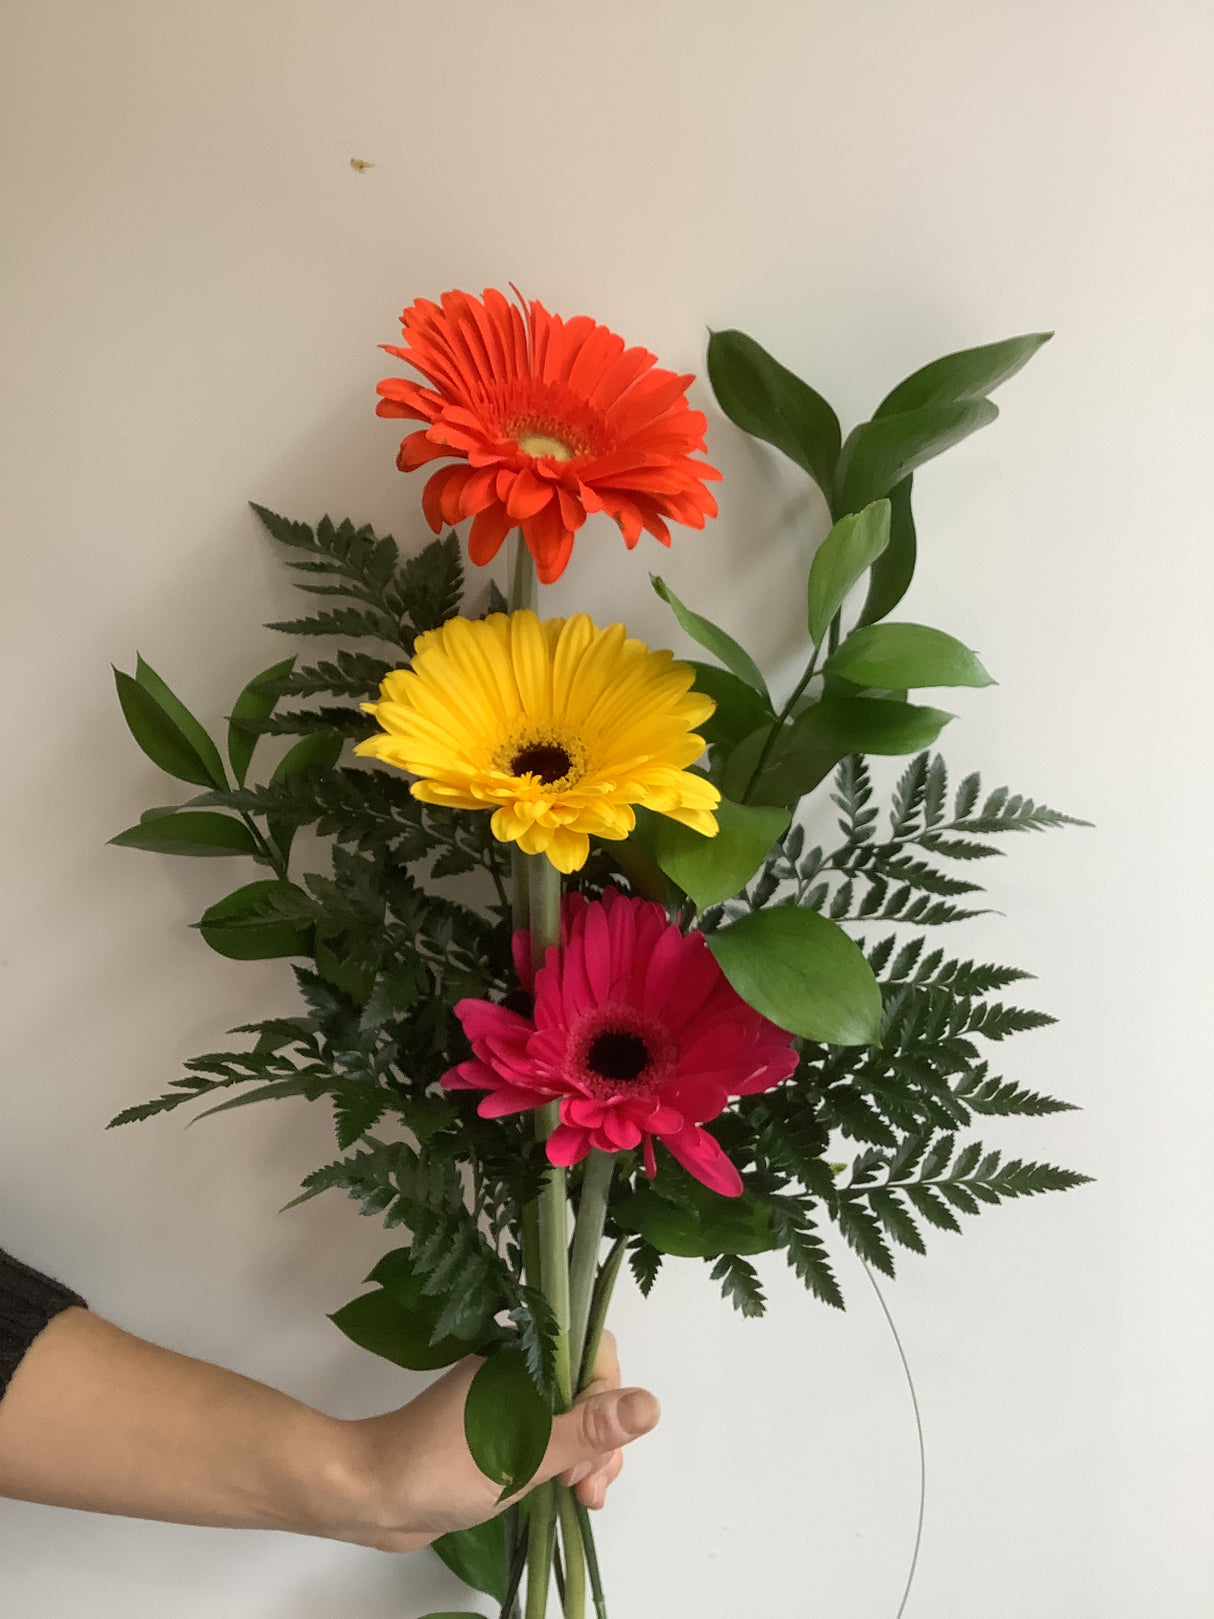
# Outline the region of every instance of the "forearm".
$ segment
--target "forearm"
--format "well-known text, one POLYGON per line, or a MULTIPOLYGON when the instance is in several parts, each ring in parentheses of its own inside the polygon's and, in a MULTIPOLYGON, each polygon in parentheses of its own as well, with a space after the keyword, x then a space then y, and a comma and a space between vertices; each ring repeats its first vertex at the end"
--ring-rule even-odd
MULTIPOLYGON (((464 1401, 479 1362, 471 1357, 455 1365, 406 1406, 377 1417, 342 1422, 236 1373, 153 1346, 76 1306, 51 1319, 22 1358, 0 1403, 0 1495, 91 1511, 211 1526, 292 1530, 394 1551, 411 1551, 447 1531, 471 1526, 502 1510, 498 1489, 473 1462, 464 1433, 464 1401)), ((621 1390, 613 1342, 608 1334, 600 1351, 595 1380, 571 1411, 558 1418, 536 1483, 560 1475, 588 1506, 599 1506, 620 1465, 620 1447, 655 1425, 658 1405, 644 1390, 621 1390)))
POLYGON ((214 1526, 286 1529, 304 1533, 342 1536, 351 1493, 348 1427, 279 1392, 234 1373, 145 1343, 85 1310, 73 1307, 51 1321, 22 1360, 0 1405, 0 1495, 101 1512, 214 1526))

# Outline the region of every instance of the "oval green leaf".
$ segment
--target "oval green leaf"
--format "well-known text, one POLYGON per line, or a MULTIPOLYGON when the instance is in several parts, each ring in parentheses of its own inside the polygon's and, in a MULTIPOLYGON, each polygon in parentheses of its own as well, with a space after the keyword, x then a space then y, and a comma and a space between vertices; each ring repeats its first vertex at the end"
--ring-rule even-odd
POLYGON ((473 1589, 485 1592, 501 1603, 507 1595, 506 1526, 504 1516, 499 1516, 472 1528, 443 1535, 432 1543, 432 1548, 451 1571, 473 1589))
POLYGON ((873 563, 868 593, 858 621, 863 625, 870 624, 886 617, 901 600, 909 587, 914 573, 917 555, 917 539, 911 503, 913 478, 909 476, 890 489, 888 498, 891 510, 889 540, 887 547, 873 563))
POLYGON ((719 833, 709 838, 666 817, 658 817, 654 830, 654 855, 660 868, 689 895, 701 911, 738 893, 760 867, 775 840, 786 830, 790 820, 788 809, 736 803, 724 798, 716 809, 719 833))
POLYGON ((806 471, 825 493, 830 489, 842 439, 836 412, 822 396, 772 357, 754 340, 736 329, 710 333, 707 361, 709 377, 718 403, 729 418, 744 431, 775 446, 806 471))
POLYGON ((242 821, 216 812, 183 810, 165 815, 159 814, 125 830, 109 840, 112 844, 160 853, 195 856, 222 856, 243 855, 256 857, 260 851, 252 834, 242 821))
POLYGON ((283 781, 318 766, 329 767, 335 765, 342 751, 344 740, 343 736, 335 731, 319 730, 308 734, 292 746, 282 758, 274 770, 271 779, 275 783, 283 781))
MULTIPOLYGON (((429 1340, 443 1301, 425 1300, 426 1309, 419 1314, 402 1294, 393 1289, 382 1288, 354 1299, 329 1317, 349 1339, 370 1352, 409 1370, 433 1370, 453 1364, 469 1353, 468 1341, 446 1336, 432 1345, 429 1340)), ((407 1299, 412 1299, 414 1291, 420 1296, 419 1288, 410 1292, 407 1299)))
POLYGON ((766 705, 770 708, 770 698, 764 677, 751 657, 739 643, 709 620, 687 608, 659 576, 651 575, 651 583, 656 593, 672 608, 679 623, 696 642, 706 648, 740 679, 758 693, 766 705))
POLYGON ((895 387, 873 414, 875 418, 911 411, 927 405, 984 397, 1019 371, 1053 334, 1048 332, 1027 334, 998 342, 952 353, 935 360, 912 374, 895 387))
POLYGON ((695 673, 695 689, 712 698, 717 706, 712 716, 696 728, 708 745, 734 745, 766 720, 770 724, 775 717, 770 707, 754 688, 727 670, 711 664, 690 660, 695 673))
POLYGON ((229 721, 227 744, 229 757, 237 783, 243 786, 259 736, 257 731, 248 727, 268 718, 278 701, 278 693, 272 685, 284 679, 292 672, 296 658, 292 656, 265 669, 247 684, 236 700, 229 721))
POLYGON ((612 1217, 623 1231, 640 1235, 661 1252, 679 1257, 714 1258, 724 1254, 747 1255, 768 1251, 777 1245, 768 1210, 745 1194, 738 1198, 725 1198, 704 1187, 699 1194, 688 1191, 689 1207, 671 1203, 652 1188, 643 1187, 612 1207, 612 1217))
POLYGON ((801 712, 773 750, 751 802, 795 804, 823 781, 841 760, 852 754, 900 755, 917 752, 933 743, 952 716, 946 711, 887 698, 827 695, 801 712))
POLYGON ((292 883, 270 879, 247 884, 207 909, 198 925, 206 942, 218 953, 232 959, 249 960, 311 954, 314 930, 310 919, 312 903, 307 894, 292 883))
POLYGON ((882 1013, 881 990, 860 948, 834 923, 813 911, 785 905, 753 912, 708 937, 709 947, 728 979, 743 999, 780 1027, 819 1042, 847 1046, 877 1043, 882 1013))
POLYGON ((551 1431, 552 1413, 532 1382, 521 1350, 511 1347, 495 1353, 480 1367, 469 1388, 464 1411, 465 1436, 474 1459, 479 1469, 508 1495, 523 1489, 534 1475, 544 1457, 551 1431))
POLYGON ((873 420, 854 429, 840 458, 840 484, 838 502, 840 514, 857 512, 872 501, 889 495, 894 487, 917 468, 997 418, 999 409, 986 399, 945 402, 873 420))
POLYGON ((851 590, 861 576, 888 547, 890 536, 891 507, 888 498, 872 502, 860 512, 843 517, 832 529, 814 555, 808 579, 808 628, 815 645, 820 646, 825 639, 831 622, 851 590))
POLYGON ((217 782, 211 767, 181 728, 147 689, 132 677, 115 668, 114 676, 122 712, 133 737, 145 755, 162 769, 177 779, 212 788, 223 788, 227 784, 221 777, 217 782))
POLYGON ((204 727, 143 658, 137 654, 135 679, 140 686, 152 696, 191 744, 209 771, 212 784, 221 790, 228 785, 222 761, 217 747, 204 727))
POLYGON ((865 687, 888 690, 941 686, 984 686, 995 684, 975 654, 953 637, 937 629, 919 624, 886 622, 854 629, 825 664, 825 670, 865 687))

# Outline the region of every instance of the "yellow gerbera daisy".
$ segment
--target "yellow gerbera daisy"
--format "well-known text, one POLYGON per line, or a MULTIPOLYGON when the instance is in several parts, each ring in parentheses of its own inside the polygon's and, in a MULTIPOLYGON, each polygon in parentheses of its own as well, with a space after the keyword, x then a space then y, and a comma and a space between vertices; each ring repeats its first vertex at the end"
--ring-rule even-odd
POLYGON ((541 621, 531 610, 474 621, 457 618, 417 639, 412 668, 388 673, 376 703, 362 705, 384 729, 355 749, 418 776, 411 790, 422 801, 454 808, 493 808, 492 832, 501 841, 514 841, 528 854, 543 853, 566 874, 585 864, 589 834, 619 841, 636 825, 632 805, 641 804, 709 836, 716 833, 717 788, 687 770, 705 746, 693 729, 713 713, 713 700, 691 689, 695 672, 667 651, 652 651, 618 624, 599 630, 585 614, 541 621))

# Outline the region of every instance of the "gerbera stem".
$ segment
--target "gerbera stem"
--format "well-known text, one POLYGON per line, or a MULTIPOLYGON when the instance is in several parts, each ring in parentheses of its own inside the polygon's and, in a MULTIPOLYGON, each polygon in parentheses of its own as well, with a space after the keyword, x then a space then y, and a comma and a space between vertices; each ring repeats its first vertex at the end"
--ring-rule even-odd
POLYGON ((530 1497, 530 1514, 528 1524, 527 1586, 525 1619, 545 1619, 555 1543, 556 1518, 554 1497, 555 1483, 546 1483, 537 1487, 530 1497))
POLYGON ((575 1378, 580 1385, 598 1259, 615 1165, 615 1155, 593 1149, 586 1161, 573 1240, 570 1267, 571 1306, 570 1311, 570 1358, 575 1378))
POLYGON ((521 526, 516 533, 516 545, 509 602, 511 612, 534 608, 536 580, 534 562, 526 545, 521 526))
POLYGON ((595 1609, 596 1619, 607 1619, 607 1611, 591 1521, 588 1509, 575 1499, 574 1506, 582 1533, 582 1543, 588 1567, 595 1609))
POLYGON ((528 928, 530 921, 528 858, 516 845, 511 845, 512 913, 512 925, 515 930, 528 928))
MULTIPOLYGON (((570 1334, 570 1287, 567 1178, 564 1167, 549 1165, 539 1200, 541 1287, 555 1320, 554 1370, 557 1411, 568 1411, 574 1397, 570 1334)), ((553 1552, 556 1513, 560 1511, 564 1541, 566 1584, 565 1619, 583 1619, 585 1599, 585 1573, 581 1537, 575 1517, 568 1517, 564 1500, 568 1492, 549 1485, 535 1494, 530 1540, 527 1619, 542 1619, 553 1552)), ((547 950, 560 942, 561 875, 544 854, 528 858, 527 871, 532 962, 537 973, 544 962, 547 950)), ((537 1137, 545 1142, 559 1122, 559 1103, 550 1103, 537 1111, 536 1122, 537 1137)))
POLYGON ((592 1295, 586 1343, 583 1351, 579 1389, 588 1381, 596 1359, 614 1289, 623 1261, 625 1250, 625 1237, 620 1237, 615 1242, 601 1268, 592 1295))
POLYGON ((565 1581, 564 1600, 564 1619, 585 1619, 586 1580, 585 1557, 573 1492, 568 1487, 557 1485, 558 1512, 564 1556, 565 1581))

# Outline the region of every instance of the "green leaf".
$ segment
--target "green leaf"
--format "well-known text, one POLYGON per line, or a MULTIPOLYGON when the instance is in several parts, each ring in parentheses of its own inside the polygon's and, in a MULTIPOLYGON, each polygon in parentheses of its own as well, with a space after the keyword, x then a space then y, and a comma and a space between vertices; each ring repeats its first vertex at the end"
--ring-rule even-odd
MULTIPOLYGON (((720 780, 721 791, 731 800, 739 802, 745 797, 748 804, 779 806, 784 802, 782 794, 769 794, 764 789, 768 768, 766 767, 755 788, 748 793, 748 788, 774 722, 769 721, 753 731, 730 750, 720 780)), ((769 762, 779 751, 781 739, 777 739, 769 758, 769 762)), ((822 774, 827 773, 833 764, 828 761, 822 774)))
POLYGON ((280 695, 272 684, 284 679, 293 671, 295 660, 293 656, 269 667, 250 681, 237 698, 230 717, 227 742, 229 759, 238 785, 243 785, 258 738, 256 731, 246 729, 242 722, 260 722, 271 714, 280 695))
POLYGON ((880 698, 828 696, 801 713, 781 742, 764 774, 765 796, 778 796, 781 802, 793 803, 812 790, 841 759, 853 754, 898 755, 915 752, 933 742, 953 715, 939 709, 880 698))
POLYGON ((252 834, 241 821, 216 812, 185 810, 168 815, 158 815, 129 828, 109 840, 112 844, 160 853, 196 856, 258 855, 260 851, 252 834))
POLYGON ((709 946, 728 979, 743 999, 780 1027, 819 1042, 845 1046, 877 1043, 882 1012, 881 990, 861 950, 838 926, 811 910, 783 905, 750 913, 708 937, 709 946))
POLYGON ((408 1288, 382 1288, 360 1296, 333 1313, 330 1318, 345 1335, 361 1347, 393 1363, 411 1370, 431 1370, 451 1365, 471 1352, 469 1340, 452 1336, 444 1337, 434 1344, 428 1340, 441 1311, 442 1299, 422 1298, 420 1281, 413 1279, 408 1288))
POLYGON ((221 772, 218 781, 210 764, 177 722, 162 706, 155 696, 133 677, 115 669, 114 676, 124 717, 135 740, 143 752, 164 771, 178 779, 212 788, 227 786, 221 772))
POLYGON ((344 737, 336 731, 321 731, 311 732, 292 746, 279 762, 271 776, 271 782, 281 782, 315 767, 331 767, 336 764, 344 744, 344 737))
POLYGON ((720 831, 710 838, 666 817, 658 817, 654 829, 654 854, 660 868, 689 895, 700 912, 738 893, 761 866, 773 843, 787 828, 791 816, 786 809, 739 804, 723 798, 716 811, 720 831))
POLYGON ((938 686, 984 686, 995 684, 975 654, 946 632, 919 624, 889 622, 854 629, 827 662, 826 671, 843 677, 862 687, 890 690, 938 686))
POLYGON ((212 785, 221 789, 228 785, 225 771, 217 748, 208 732, 152 668, 137 654, 135 680, 158 704, 190 743, 209 772, 212 785))
POLYGON ((763 676, 750 656, 732 637, 705 618, 687 608, 659 576, 651 575, 651 583, 657 594, 670 606, 683 629, 699 644, 706 648, 740 679, 756 691, 769 709, 771 705, 769 693, 763 676))
POLYGON ((479 1470, 502 1488, 503 1496, 524 1488, 541 1464, 550 1438, 553 1414, 536 1389, 520 1349, 508 1348, 493 1354, 477 1371, 468 1392, 464 1413, 465 1437, 479 1470))
POLYGON ((724 413, 744 431, 775 446, 806 471, 825 493, 830 490, 842 437, 838 420, 828 401, 777 361, 750 337, 736 329, 710 333, 708 349, 708 372, 715 395, 724 413))
POLYGON ((874 418, 911 411, 930 405, 984 397, 1019 371, 1053 334, 1048 332, 1028 334, 946 355, 916 371, 895 387, 874 412, 874 418))
POLYGON ((197 925, 209 946, 230 959, 249 960, 312 954, 313 925, 303 919, 313 909, 308 896, 293 883, 269 879, 248 884, 208 908, 197 925))
POLYGON ((474 1589, 485 1592, 500 1602, 504 1601, 507 1590, 506 1522, 503 1515, 469 1529, 450 1533, 432 1541, 432 1548, 454 1574, 474 1589))
POLYGON ((724 1254, 718 1261, 711 1274, 713 1279, 722 1282, 722 1296, 730 1300, 736 1310, 745 1318, 761 1318, 765 1312, 765 1298, 756 1271, 744 1258, 724 1254))
POLYGON ((808 578, 808 628, 815 645, 821 645, 825 639, 831 622, 858 579, 888 547, 890 536, 891 508, 888 498, 873 502, 860 512, 840 518, 814 555, 808 578))
POLYGON ((757 727, 775 720, 770 707, 753 687, 728 671, 715 665, 689 660, 695 672, 695 689, 712 698, 717 706, 713 715, 696 728, 709 745, 734 745, 757 727))
POLYGON ((889 544, 872 565, 868 594, 859 618, 859 624, 873 623, 887 616, 904 596, 912 580, 917 557, 917 538, 911 503, 913 478, 908 477, 893 486, 888 495, 891 510, 889 544))
POLYGON ((887 495, 918 467, 998 418, 998 408, 985 399, 945 402, 875 419, 856 428, 848 439, 839 462, 839 492, 837 506, 840 514, 857 512, 871 502, 887 495))
POLYGON ((680 1189, 680 1204, 674 1204, 649 1187, 642 1187, 612 1207, 612 1217, 624 1232, 640 1235, 658 1252, 682 1257, 713 1258, 726 1254, 741 1255, 766 1252, 778 1245, 768 1210, 745 1193, 737 1198, 725 1198, 687 1177, 687 1184, 680 1189))
MULTIPOLYGON (((748 807, 781 805, 791 808, 823 781, 841 760, 856 753, 896 755, 914 751, 928 745, 953 716, 945 711, 884 698, 828 695, 804 708, 780 735, 749 798, 748 807)), ((722 780, 723 791, 740 796, 745 791, 767 734, 765 727, 744 740, 730 756, 722 780)))

